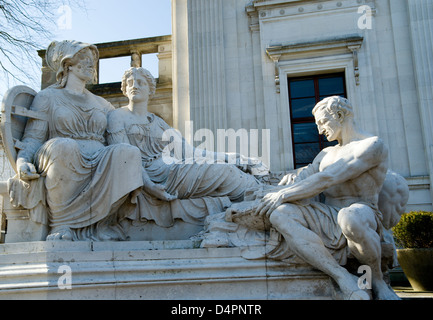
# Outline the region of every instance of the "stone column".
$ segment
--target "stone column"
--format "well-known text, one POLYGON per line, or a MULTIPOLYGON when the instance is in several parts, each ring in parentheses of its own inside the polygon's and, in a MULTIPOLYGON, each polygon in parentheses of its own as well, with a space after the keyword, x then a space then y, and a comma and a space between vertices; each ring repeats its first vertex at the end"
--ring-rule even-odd
MULTIPOLYGON (((415 75, 418 92, 420 113, 425 144, 425 148, 430 178, 430 186, 433 182, 433 75, 432 71, 433 63, 433 2, 430 0, 408 0, 409 17, 415 70, 415 75)), ((433 191, 431 187, 431 193, 433 198, 433 191)), ((418 128, 412 128, 414 131, 418 128)))
POLYGON ((188 21, 188 14, 189 0, 177 0, 172 2, 172 26, 173 30, 172 35, 173 57, 173 77, 175 80, 173 84, 173 127, 181 131, 188 142, 192 138, 185 135, 185 122, 190 120, 190 82, 189 59, 189 41, 188 32, 189 28, 188 21))
POLYGON ((224 41, 223 0, 190 0, 191 6, 189 10, 190 16, 190 31, 191 64, 190 69, 192 73, 193 81, 191 89, 191 116, 194 121, 194 130, 205 128, 211 130, 215 135, 218 129, 225 129, 227 124, 225 81, 224 41))
POLYGON ((142 55, 139 51, 133 50, 135 51, 131 51, 131 67, 137 68, 142 67, 142 55))
POLYGON ((173 2, 173 75, 176 80, 174 84, 174 114, 178 118, 174 120, 181 132, 189 134, 183 130, 186 121, 192 120, 194 124, 194 130, 203 129, 209 129, 216 135, 217 129, 223 129, 227 128, 226 97, 226 86, 224 56, 224 45, 223 0, 181 0, 173 2))
POLYGON ((159 69, 159 84, 173 83, 172 82, 172 56, 173 58, 172 51, 172 46, 170 45, 162 45, 158 46, 158 55, 159 65, 158 63, 159 69))
POLYGON ((173 96, 172 73, 172 48, 171 44, 164 44, 158 46, 158 54, 157 56, 159 61, 158 80, 158 84, 155 96, 153 98, 150 102, 149 107, 149 111, 154 113, 161 117, 171 126, 173 126, 173 96))
POLYGON ((49 68, 46 61, 45 56, 45 50, 42 50, 38 52, 39 55, 42 60, 42 65, 41 72, 42 70, 41 83, 41 90, 45 89, 46 88, 55 83, 56 83, 56 73, 49 68))

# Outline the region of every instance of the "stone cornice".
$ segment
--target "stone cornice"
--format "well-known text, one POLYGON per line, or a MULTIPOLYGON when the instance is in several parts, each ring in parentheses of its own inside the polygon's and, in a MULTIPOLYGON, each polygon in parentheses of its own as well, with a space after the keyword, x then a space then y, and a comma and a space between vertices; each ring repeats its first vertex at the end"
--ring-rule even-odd
POLYGON ((274 9, 280 9, 276 15, 279 16, 301 14, 341 9, 356 8, 364 5, 368 5, 371 7, 373 15, 376 13, 376 9, 375 0, 330 0, 326 1, 310 0, 252 0, 246 7, 246 11, 249 16, 258 16, 261 18, 270 18, 269 14, 265 12, 274 9))
POLYGON ((344 50, 349 49, 352 47, 356 47, 360 48, 363 42, 363 37, 359 35, 350 35, 343 37, 338 37, 327 39, 323 39, 315 41, 310 41, 293 43, 285 44, 269 45, 266 51, 268 55, 274 60, 274 57, 279 56, 286 54, 291 54, 298 53, 315 51, 332 50, 344 50))
POLYGON ((350 53, 353 55, 354 75, 356 85, 359 85, 359 79, 360 75, 358 58, 358 54, 363 42, 363 37, 359 35, 348 35, 348 36, 302 42, 283 44, 279 44, 269 45, 266 49, 267 56, 275 63, 275 81, 277 93, 280 93, 280 85, 279 64, 281 60, 289 60, 298 59, 306 56, 311 57, 315 55, 332 55, 350 53))

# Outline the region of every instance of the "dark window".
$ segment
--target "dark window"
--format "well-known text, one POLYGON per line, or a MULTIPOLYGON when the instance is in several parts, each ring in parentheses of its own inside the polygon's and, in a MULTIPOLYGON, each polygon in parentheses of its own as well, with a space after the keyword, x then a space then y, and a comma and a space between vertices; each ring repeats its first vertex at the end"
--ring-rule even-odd
POLYGON ((312 111, 315 105, 326 97, 337 95, 347 98, 344 73, 338 73, 336 74, 322 75, 288 79, 289 99, 290 104, 293 142, 293 149, 295 168, 299 168, 310 164, 321 150, 329 146, 335 145, 338 142, 328 142, 325 137, 319 135, 312 111))

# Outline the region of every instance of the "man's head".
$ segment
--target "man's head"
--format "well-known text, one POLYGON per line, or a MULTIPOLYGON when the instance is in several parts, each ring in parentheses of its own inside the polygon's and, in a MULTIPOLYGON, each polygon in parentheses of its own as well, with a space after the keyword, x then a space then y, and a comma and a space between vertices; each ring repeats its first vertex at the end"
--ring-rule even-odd
POLYGON ((342 97, 337 96, 333 96, 323 100, 316 105, 312 112, 315 117, 316 122, 319 132, 327 137, 328 141, 333 141, 341 139, 341 133, 343 126, 347 121, 349 119, 353 120, 353 109, 349 101, 342 97))

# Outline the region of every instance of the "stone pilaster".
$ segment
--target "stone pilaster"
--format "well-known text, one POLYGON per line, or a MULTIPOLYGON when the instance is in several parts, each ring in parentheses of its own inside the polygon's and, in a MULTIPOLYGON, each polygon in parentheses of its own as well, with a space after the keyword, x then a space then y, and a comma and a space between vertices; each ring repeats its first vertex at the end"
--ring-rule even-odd
MULTIPOLYGON (((433 75, 432 71, 433 63, 433 4, 432 0, 408 0, 408 8, 410 24, 415 71, 419 100, 419 105, 423 131, 427 161, 429 168, 431 185, 433 181, 433 75)), ((433 197, 433 189, 431 193, 433 197)))
POLYGON ((190 66, 191 92, 191 119, 194 119, 194 130, 205 128, 210 130, 215 133, 220 129, 225 129, 227 126, 227 121, 225 81, 224 34, 223 11, 223 4, 224 0, 189 0, 189 6, 188 10, 189 18, 189 39, 190 61, 193 61, 190 66))

